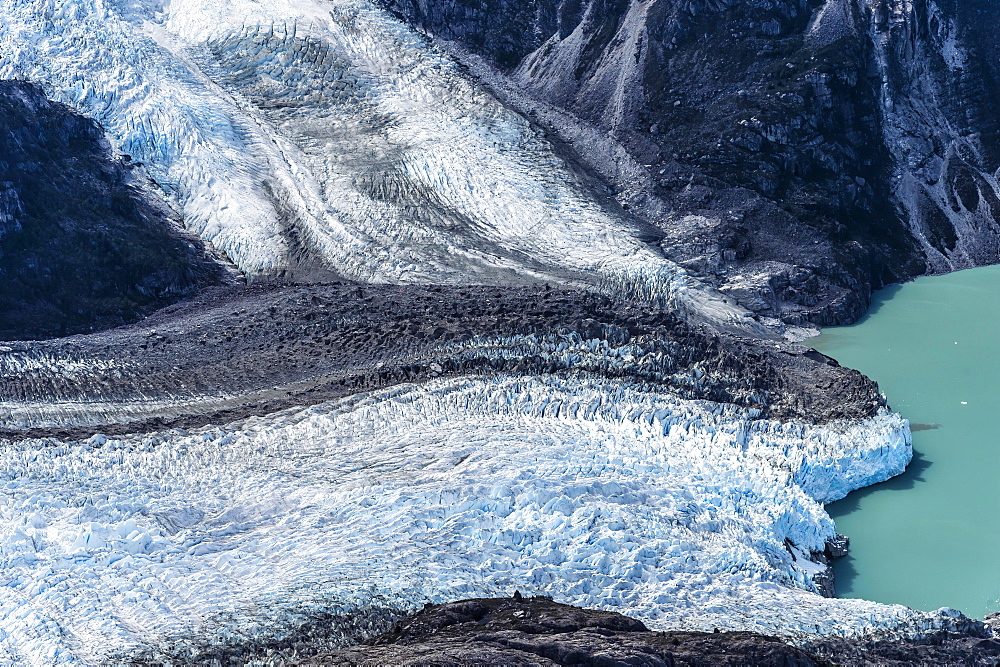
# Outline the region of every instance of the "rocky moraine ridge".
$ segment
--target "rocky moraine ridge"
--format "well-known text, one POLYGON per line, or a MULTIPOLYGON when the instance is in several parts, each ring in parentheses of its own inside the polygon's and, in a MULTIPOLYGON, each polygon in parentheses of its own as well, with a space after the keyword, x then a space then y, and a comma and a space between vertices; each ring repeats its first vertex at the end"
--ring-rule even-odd
MULTIPOLYGON (((389 630, 347 647, 339 647, 342 638, 318 622, 280 641, 258 644, 177 646, 169 655, 170 660, 225 664, 274 661, 278 656, 300 655, 288 662, 300 665, 543 665, 592 665, 615 667, 626 665, 710 667, 809 667, 881 665, 896 667, 915 665, 995 665, 1000 655, 1000 644, 981 628, 967 627, 964 632, 939 633, 916 640, 859 642, 833 639, 813 642, 804 648, 792 646, 775 638, 748 632, 716 632, 652 631, 637 620, 616 613, 575 608, 542 597, 526 598, 517 593, 511 598, 465 600, 427 607, 395 622, 389 630)), ((362 637, 368 629, 363 626, 350 629, 362 637)))
POLYGON ((935 662, 990 664, 1000 655, 991 627, 948 609, 927 612, 835 598, 829 561, 845 551, 823 504, 901 472, 911 456, 908 427, 871 380, 800 344, 807 326, 851 321, 862 313, 874 288, 917 275, 998 261, 998 165, 996 8, 984 1, 726 0, 473 0, 319 0, 18 3, 0 1, 0 77, 0 136, 0 380, 0 566, 10 575, 0 598, 0 661, 22 664, 173 660, 551 664, 843 664, 935 662))

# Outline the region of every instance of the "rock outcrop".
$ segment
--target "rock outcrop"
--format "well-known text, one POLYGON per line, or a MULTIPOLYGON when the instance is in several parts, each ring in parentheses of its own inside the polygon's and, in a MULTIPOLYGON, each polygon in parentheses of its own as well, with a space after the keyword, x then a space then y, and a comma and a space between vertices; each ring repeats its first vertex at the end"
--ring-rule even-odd
POLYGON ((980 622, 968 621, 965 627, 908 640, 870 640, 828 638, 797 647, 775 637, 749 632, 722 632, 650 631, 642 622, 620 614, 559 604, 546 597, 521 597, 517 592, 512 598, 476 599, 427 606, 422 610, 401 618, 388 611, 359 615, 351 620, 317 617, 278 642, 232 646, 187 646, 180 652, 164 654, 170 660, 228 665, 279 660, 302 665, 600 665, 695 666, 740 665, 795 667, 837 665, 842 667, 932 665, 993 666, 1000 660, 1000 643, 989 636, 980 622), (391 629, 359 642, 366 631, 391 625, 391 629))
POLYGON ((519 665, 703 665, 707 666, 746 665, 800 667, 822 664, 804 651, 774 638, 747 632, 706 633, 684 632, 651 632, 640 622, 617 613, 580 609, 541 598, 521 598, 519 594, 507 599, 479 599, 431 606, 399 623, 393 630, 365 644, 336 651, 318 658, 305 660, 302 664, 393 664, 404 665, 427 664, 450 665, 468 664, 519 665))
POLYGON ((196 292, 202 286, 223 281, 225 271, 196 238, 189 236, 135 166, 114 155, 98 124, 45 97, 39 87, 21 82, 0 82, 0 284, 0 338, 24 339, 58 335, 123 324, 196 292))

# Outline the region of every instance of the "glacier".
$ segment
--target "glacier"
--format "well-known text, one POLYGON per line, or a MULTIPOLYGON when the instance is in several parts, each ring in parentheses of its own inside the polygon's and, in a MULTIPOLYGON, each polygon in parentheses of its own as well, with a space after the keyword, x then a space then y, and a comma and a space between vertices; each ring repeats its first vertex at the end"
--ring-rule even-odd
POLYGON ((753 411, 670 396, 582 375, 571 378, 456 378, 394 388, 220 427, 68 442, 51 439, 8 442, 0 449, 2 594, 0 598, 0 657, 13 662, 100 662, 196 636, 262 636, 279 631, 285 616, 303 611, 358 610, 377 603, 406 611, 427 603, 476 596, 547 594, 562 602, 626 612, 654 628, 747 629, 791 637, 911 633, 948 624, 948 617, 863 601, 819 598, 812 576, 820 567, 807 557, 836 534, 822 504, 900 472, 911 457, 908 425, 888 412, 863 422, 816 425, 759 420, 753 411))
POLYGON ((452 60, 404 24, 369 3, 352 0, 284 0, 275 2, 184 0, 149 2, 94 0, 1 1, 0 77, 29 79, 42 85, 48 94, 101 122, 119 149, 144 165, 192 230, 224 252, 247 276, 324 275, 373 282, 519 284, 551 281, 691 305, 724 322, 743 322, 745 312, 664 258, 610 196, 605 202, 590 194, 577 172, 562 160, 540 130, 475 86, 452 60))
MULTIPOLYGON (((405 385, 213 427, 81 440, 29 439, 0 441, 0 663, 102 663, 181 642, 280 635, 291 616, 387 607, 401 611, 463 597, 542 593, 563 602, 624 612, 658 629, 754 630, 802 641, 814 636, 906 635, 948 626, 954 614, 818 596, 816 553, 836 534, 822 505, 901 472, 912 455, 906 421, 886 411, 870 419, 822 424, 765 420, 752 409, 678 398, 658 388, 589 376, 613 355, 582 348, 544 350, 568 372, 543 377, 459 377, 405 385)), ((539 129, 476 86, 453 60, 391 15, 361 0, 71 0, 0 0, 0 76, 39 82, 49 95, 100 121, 119 150, 141 164, 191 230, 224 252, 247 277, 338 278, 376 283, 521 285, 548 282, 597 290, 709 316, 715 322, 751 328, 747 313, 664 258, 612 197, 600 199, 539 129)), ((225 403, 231 395, 195 395, 179 385, 171 395, 133 396, 131 402, 74 396, 0 403, 0 427, 62 426, 169 414, 180 406, 225 403)), ((17 353, 0 355, 0 373, 31 379, 122 378, 139 368, 130 360, 17 353)), ((515 356, 539 340, 501 340, 515 356)))

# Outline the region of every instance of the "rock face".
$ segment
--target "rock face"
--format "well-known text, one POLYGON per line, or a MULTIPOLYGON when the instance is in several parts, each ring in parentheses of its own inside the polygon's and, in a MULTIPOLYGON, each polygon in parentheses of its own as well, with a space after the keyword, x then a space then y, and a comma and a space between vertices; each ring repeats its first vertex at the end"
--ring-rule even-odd
POLYGON ((617 613, 580 609, 542 598, 520 599, 519 595, 509 599, 479 599, 431 606, 399 623, 393 630, 364 645, 339 650, 302 664, 407 664, 600 665, 752 665, 794 667, 820 664, 807 653, 773 638, 747 632, 721 633, 651 632, 640 622, 617 613))
POLYGON ((995 4, 981 1, 965 2, 925 0, 913 3, 896 0, 880 3, 869 20, 868 29, 883 82, 881 98, 885 142, 895 157, 892 191, 913 236, 917 238, 927 258, 930 270, 943 271, 996 262, 1000 245, 1000 201, 995 173, 1000 163, 997 87, 998 79, 997 23, 998 11, 995 4))
POLYGON ((364 644, 332 652, 301 664, 433 664, 444 665, 473 664, 534 665, 779 665, 783 666, 828 665, 897 665, 930 664, 994 665, 1000 656, 1000 644, 983 633, 981 624, 971 623, 967 632, 942 633, 915 641, 862 642, 855 640, 827 640, 809 646, 809 653, 772 637, 746 632, 649 632, 642 623, 619 614, 571 607, 542 598, 515 598, 507 599, 480 599, 431 606, 403 620, 391 631, 364 644))
POLYGON ((182 233, 178 221, 134 172, 132 166, 114 157, 99 125, 44 97, 39 87, 20 82, 0 82, 0 283, 0 338, 36 338, 122 324, 195 292, 202 285, 223 280, 223 271, 194 238, 182 233))
POLYGON ((997 116, 997 7, 987 2, 812 0, 591 0, 526 3, 491 0, 384 0, 384 4, 446 45, 451 39, 463 46, 455 52, 474 66, 469 50, 503 72, 500 77, 472 68, 507 96, 566 141, 566 151, 596 170, 635 216, 664 230, 663 251, 691 270, 705 276, 755 312, 793 322, 835 323, 853 320, 863 312, 873 289, 929 271, 938 272, 998 261, 998 253, 997 116))

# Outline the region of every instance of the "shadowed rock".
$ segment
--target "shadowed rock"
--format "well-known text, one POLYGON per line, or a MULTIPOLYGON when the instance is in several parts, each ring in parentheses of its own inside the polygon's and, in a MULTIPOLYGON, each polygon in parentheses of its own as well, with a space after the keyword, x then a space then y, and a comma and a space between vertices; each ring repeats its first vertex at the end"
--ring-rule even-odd
POLYGON ((206 252, 200 241, 183 232, 180 223, 133 166, 114 155, 99 125, 46 98, 40 88, 24 82, 0 81, 0 284, 0 338, 30 339, 109 327, 136 320, 159 307, 191 295, 207 284, 222 282, 225 276, 220 264, 206 252))

